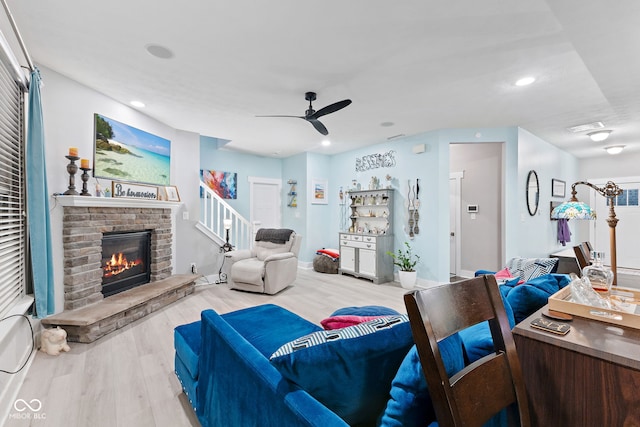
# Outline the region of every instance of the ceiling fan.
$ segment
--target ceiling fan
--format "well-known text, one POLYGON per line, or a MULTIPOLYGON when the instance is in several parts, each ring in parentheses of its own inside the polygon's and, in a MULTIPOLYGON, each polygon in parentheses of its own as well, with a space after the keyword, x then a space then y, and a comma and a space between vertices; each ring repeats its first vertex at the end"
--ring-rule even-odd
POLYGON ((348 99, 331 104, 317 111, 314 110, 311 102, 316 100, 316 92, 306 92, 305 98, 309 103, 309 107, 304 116, 278 115, 261 115, 255 117, 284 117, 301 118, 311 123, 317 131, 324 135, 328 135, 328 129, 317 119, 323 116, 335 112, 344 108, 353 102, 348 99))

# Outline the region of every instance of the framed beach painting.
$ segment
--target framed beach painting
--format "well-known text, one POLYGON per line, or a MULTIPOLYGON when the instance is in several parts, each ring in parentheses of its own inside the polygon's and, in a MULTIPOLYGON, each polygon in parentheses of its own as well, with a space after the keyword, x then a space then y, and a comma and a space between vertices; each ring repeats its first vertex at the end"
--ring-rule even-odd
POLYGON ((327 195, 328 187, 328 181, 325 179, 317 179, 315 178, 311 180, 311 187, 310 191, 312 204, 328 204, 328 193, 327 195))
POLYGON ((170 157, 171 141, 98 114, 94 114, 95 145, 94 164, 94 177, 101 178, 166 186, 170 184, 170 157))
POLYGON ((237 199, 237 173, 212 170, 200 170, 200 177, 202 182, 203 182, 220 197, 226 199, 237 199))

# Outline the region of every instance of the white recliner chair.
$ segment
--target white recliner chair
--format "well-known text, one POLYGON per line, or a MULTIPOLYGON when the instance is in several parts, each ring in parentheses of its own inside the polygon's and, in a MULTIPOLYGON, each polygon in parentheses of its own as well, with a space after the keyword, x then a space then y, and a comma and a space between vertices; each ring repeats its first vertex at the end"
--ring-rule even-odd
POLYGON ((253 249, 232 251, 225 254, 229 267, 228 283, 232 289, 269 294, 275 294, 287 287, 296 279, 298 263, 298 254, 300 249, 302 236, 289 229, 263 229, 257 231, 253 249))

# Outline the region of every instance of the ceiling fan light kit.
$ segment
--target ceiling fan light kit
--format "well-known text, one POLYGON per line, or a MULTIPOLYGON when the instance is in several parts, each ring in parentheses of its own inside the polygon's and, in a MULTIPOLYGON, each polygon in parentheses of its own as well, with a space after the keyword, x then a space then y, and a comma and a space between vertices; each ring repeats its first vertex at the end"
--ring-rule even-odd
POLYGON ((261 115, 255 117, 287 117, 304 119, 313 125, 316 130, 323 135, 328 135, 328 129, 317 119, 323 116, 340 110, 351 104, 352 100, 347 99, 331 104, 316 111, 313 109, 312 102, 316 100, 316 92, 305 92, 305 100, 309 101, 309 106, 304 116, 278 115, 261 115))

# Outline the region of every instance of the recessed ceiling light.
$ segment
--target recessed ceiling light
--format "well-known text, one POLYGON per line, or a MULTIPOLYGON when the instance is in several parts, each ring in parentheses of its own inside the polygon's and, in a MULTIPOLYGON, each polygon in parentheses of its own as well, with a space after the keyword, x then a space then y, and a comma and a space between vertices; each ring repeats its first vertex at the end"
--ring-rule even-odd
POLYGON ((621 153, 625 147, 625 145, 618 145, 616 146, 609 146, 604 148, 607 152, 608 154, 613 155, 621 153))
POLYGON ((533 77, 528 76, 530 77, 525 77, 520 79, 516 81, 515 85, 518 86, 526 86, 531 84, 537 80, 533 77))
POLYGON ((150 44, 144 47, 149 54, 158 58, 165 59, 171 59, 174 55, 172 51, 166 47, 160 45, 154 44, 150 44))
POLYGON ((322 146, 330 146, 331 144, 330 140, 326 139, 321 142, 322 146))
POLYGON ((146 107, 144 103, 140 101, 134 100, 135 101, 131 101, 130 104, 135 107, 142 108, 146 107))
POLYGON ((392 122, 382 122, 380 125, 380 126, 385 127, 390 127, 394 125, 394 123, 392 122))
POLYGON ((605 140, 608 138, 612 131, 610 130, 602 130, 600 131, 592 132, 587 134, 593 142, 600 142, 605 140))

